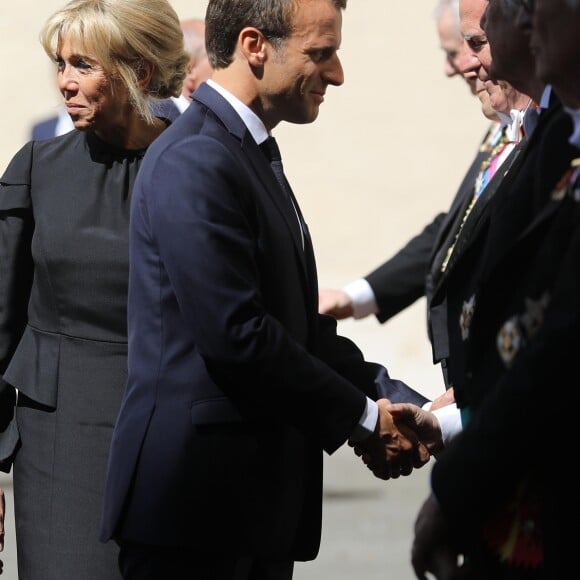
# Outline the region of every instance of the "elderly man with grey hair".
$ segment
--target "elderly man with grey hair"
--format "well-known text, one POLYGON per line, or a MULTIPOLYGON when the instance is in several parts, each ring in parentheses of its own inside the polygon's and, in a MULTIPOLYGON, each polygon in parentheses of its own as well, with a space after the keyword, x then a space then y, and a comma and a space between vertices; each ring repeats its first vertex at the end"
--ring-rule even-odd
POLYGON ((575 457, 576 421, 558 412, 558 405, 544 413, 538 401, 559 400, 572 410, 579 407, 580 395, 569 377, 576 375, 580 332, 580 120, 580 1, 568 0, 491 0, 489 9, 498 9, 498 3, 518 5, 512 16, 531 25, 531 46, 535 59, 536 76, 545 84, 550 84, 565 108, 551 118, 535 155, 535 170, 528 191, 514 188, 491 217, 492 229, 504 232, 510 219, 522 219, 525 227, 505 245, 502 258, 493 254, 501 245, 488 245, 487 265, 476 293, 467 341, 474 345, 473 365, 480 368, 470 375, 472 403, 477 389, 481 392, 462 434, 440 455, 432 471, 432 493, 420 509, 415 525, 412 560, 417 578, 424 580, 429 572, 438 580, 463 578, 526 579, 556 579, 572 577, 577 566, 577 536, 568 524, 580 520, 580 510, 576 497, 580 482, 577 470, 568 470, 575 457), (505 368, 497 381, 484 380, 493 366, 505 368), (482 334, 482 320, 488 326, 487 337, 482 334))

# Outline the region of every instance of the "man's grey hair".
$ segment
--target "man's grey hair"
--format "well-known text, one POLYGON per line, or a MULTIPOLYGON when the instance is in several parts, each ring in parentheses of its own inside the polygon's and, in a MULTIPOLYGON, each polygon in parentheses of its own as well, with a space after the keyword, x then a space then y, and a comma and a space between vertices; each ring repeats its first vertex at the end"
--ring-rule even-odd
POLYGON ((458 27, 460 23, 459 10, 459 0, 438 0, 437 4, 433 12, 433 15, 436 20, 438 20, 446 10, 450 10, 453 14, 456 19, 458 27))

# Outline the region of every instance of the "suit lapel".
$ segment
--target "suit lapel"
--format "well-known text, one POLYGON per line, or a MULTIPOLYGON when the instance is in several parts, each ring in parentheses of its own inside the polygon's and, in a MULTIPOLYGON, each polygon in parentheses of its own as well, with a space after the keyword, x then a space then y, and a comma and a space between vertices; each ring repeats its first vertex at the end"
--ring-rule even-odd
POLYGON ((297 257, 301 265, 308 297, 311 301, 313 292, 317 292, 316 288, 316 269, 313 262, 314 256, 308 228, 304 227, 304 250, 302 244, 302 236, 297 216, 297 212, 305 225, 300 209, 296 201, 296 211, 275 176, 266 157, 257 144, 241 118, 229 103, 216 91, 204 82, 192 96, 194 100, 199 101, 212 112, 234 138, 240 143, 242 151, 263 189, 273 202, 281 214, 291 233, 297 257))
POLYGON ((572 128, 570 118, 563 112, 559 100, 553 99, 550 108, 544 111, 541 115, 539 124, 531 136, 527 147, 529 160, 523 169, 530 176, 526 181, 519 180, 517 185, 500 199, 494 210, 493 222, 494 232, 489 241, 484 276, 489 276, 490 272, 507 260, 511 260, 514 252, 527 243, 530 238, 560 207, 556 183, 567 169, 569 160, 574 155, 574 149, 568 144, 568 137, 572 128), (528 216, 525 223, 521 223, 513 217, 518 214, 528 216))

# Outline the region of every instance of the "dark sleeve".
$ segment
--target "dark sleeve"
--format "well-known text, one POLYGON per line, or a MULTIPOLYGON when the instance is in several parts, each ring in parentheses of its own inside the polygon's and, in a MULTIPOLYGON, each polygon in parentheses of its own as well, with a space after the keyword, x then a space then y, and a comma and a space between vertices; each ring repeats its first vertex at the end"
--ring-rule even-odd
POLYGON ((322 339, 317 355, 342 376, 365 392, 367 396, 374 400, 386 397, 394 403, 402 402, 411 403, 421 406, 429 400, 421 394, 401 381, 390 377, 388 371, 384 366, 377 363, 364 360, 363 354, 357 346, 350 339, 336 334, 337 320, 329 316, 319 315, 322 339))
MULTIPOLYGON (((33 225, 30 196, 30 170, 32 155, 32 144, 30 143, 17 153, 0 179, 0 374, 4 373, 21 336, 27 320, 27 308, 32 278, 31 244, 33 225)), ((17 431, 14 419, 14 407, 16 399, 15 388, 0 379, 0 470, 8 472, 18 439, 17 431)))
POLYGON ((403 248, 387 261, 365 277, 372 289, 379 309, 377 319, 383 323, 425 295, 425 283, 431 254, 441 225, 446 215, 445 213, 439 213, 432 222, 423 229, 421 233, 413 237, 403 248))
POLYGON ((575 414, 580 405, 580 392, 577 386, 578 364, 578 338, 580 334, 580 273, 577 266, 580 259, 580 231, 576 233, 560 271, 553 295, 542 326, 528 347, 517 356, 512 366, 491 389, 483 403, 471 417, 465 429, 438 458, 432 471, 432 488, 446 517, 456 531, 476 533, 491 510, 512 494, 524 474, 535 469, 541 475, 545 474, 564 493, 573 480, 567 470, 575 455, 577 430, 575 414))

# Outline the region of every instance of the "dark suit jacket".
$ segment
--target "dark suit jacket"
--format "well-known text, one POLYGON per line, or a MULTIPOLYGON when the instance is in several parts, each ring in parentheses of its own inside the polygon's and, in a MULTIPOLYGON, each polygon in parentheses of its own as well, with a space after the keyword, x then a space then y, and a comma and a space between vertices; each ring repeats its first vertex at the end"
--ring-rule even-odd
MULTIPOLYGON (((398 252, 388 260, 365 277, 372 289, 379 309, 377 319, 383 323, 406 308, 424 295, 430 301, 432 285, 428 275, 433 253, 453 222, 464 200, 471 197, 473 193, 474 182, 482 162, 487 155, 479 150, 459 187, 447 212, 438 214, 419 234, 414 237, 398 252)), ((485 142, 491 129, 489 129, 481 143, 485 142)))
POLYGON ((428 277, 429 293, 431 297, 428 309, 429 334, 431 338, 434 363, 441 363, 445 380, 448 385, 454 384, 449 372, 451 349, 450 324, 456 329, 458 325, 455 313, 451 313, 449 301, 462 294, 455 288, 455 284, 464 284, 474 266, 478 264, 479 255, 488 224, 490 202, 509 188, 514 176, 517 176, 528 149, 529 139, 524 138, 512 151, 487 185, 464 221, 466 211, 471 202, 471 196, 465 196, 457 210, 453 221, 437 242, 433 253, 428 277), (449 247, 454 242, 454 249, 443 273, 441 267, 449 247))
MULTIPOLYGON (((577 439, 576 421, 566 413, 579 407, 580 400, 576 383, 580 328, 580 191, 578 184, 564 192, 557 184, 569 165, 570 159, 580 152, 567 144, 571 121, 559 109, 547 117, 534 133, 536 139, 518 178, 491 207, 489 229, 475 281, 464 288, 463 301, 473 298, 470 322, 465 320, 463 336, 457 331, 458 319, 452 327, 451 372, 461 407, 469 407, 471 417, 463 433, 452 446, 439 456, 433 471, 433 486, 443 511, 461 537, 460 541, 471 550, 481 549, 481 531, 491 515, 501 513, 502 504, 506 506, 504 528, 512 515, 516 490, 524 479, 532 497, 538 501, 543 529, 542 538, 548 569, 547 578, 564 578, 575 556, 575 538, 563 520, 576 521, 580 515, 575 498, 579 483, 578 477, 566 469, 570 464, 570 443, 577 439)), ((450 310, 456 319, 461 313, 453 306, 450 310)))
POLYGON ((348 439, 363 412, 366 396, 377 397, 375 380, 382 367, 366 362, 353 342, 336 335, 336 322, 330 317, 318 315, 316 267, 307 227, 303 249, 296 213, 278 183, 267 160, 238 115, 216 91, 204 84, 196 91, 192 105, 149 148, 133 194, 130 235, 129 332, 129 378, 112 445, 104 508, 103 540, 111 537, 142 543, 194 546, 202 553, 249 553, 306 560, 314 558, 319 546, 321 521, 322 451, 333 452, 348 439))
POLYGON ((180 111, 172 99, 166 99, 159 101, 155 102, 152 108, 155 115, 159 117, 165 118, 173 122, 180 114, 180 111))
MULTIPOLYGON (((489 153, 481 146, 464 177, 447 212, 440 214, 418 235, 408 242, 397 254, 365 277, 374 293, 379 309, 377 317, 380 322, 384 322, 424 295, 427 300, 427 328, 432 347, 434 363, 440 363, 446 385, 448 385, 447 370, 447 359, 449 355, 446 302, 442 300, 436 306, 432 306, 432 299, 435 283, 438 278, 437 268, 440 264, 448 244, 454 238, 466 206, 472 198, 476 179, 483 161, 489 157, 489 153)), ((496 124, 492 124, 482 141, 482 145, 486 142, 491 132, 496 129, 496 124)))
POLYGON ((376 316, 379 322, 383 323, 409 306, 417 300, 425 295, 425 282, 434 241, 445 220, 446 214, 441 212, 418 234, 411 239, 406 245, 387 261, 366 276, 366 280, 372 288, 379 310, 376 316))
MULTIPOLYGON (((437 274, 431 306, 431 320, 446 326, 447 340, 446 348, 434 346, 434 356, 445 356, 447 360, 448 379, 455 388, 455 395, 459 405, 464 406, 462 386, 465 374, 464 343, 465 326, 470 320, 470 301, 481 275, 484 264, 482 257, 492 251, 485 245, 497 238, 496 252, 501 255, 503 242, 499 242, 507 231, 518 231, 529 217, 528 205, 520 205, 521 210, 514 211, 510 219, 510 228, 502 230, 492 226, 492 216, 496 206, 500 207, 513 197, 511 192, 521 190, 529 193, 538 149, 543 140, 545 131, 550 125, 551 119, 561 111, 561 105, 557 100, 553 100, 552 106, 542 113, 535 131, 515 148, 483 192, 465 223, 445 272, 437 274)), ((555 172, 564 167, 556 165, 555 172)))

